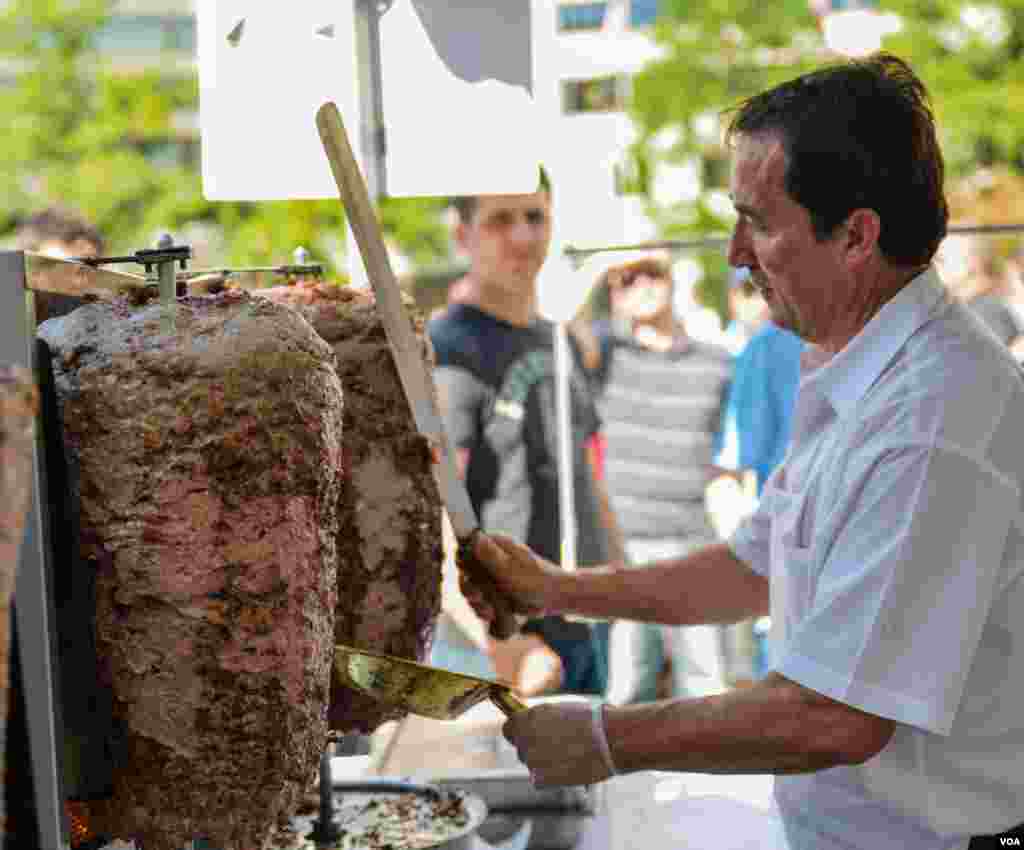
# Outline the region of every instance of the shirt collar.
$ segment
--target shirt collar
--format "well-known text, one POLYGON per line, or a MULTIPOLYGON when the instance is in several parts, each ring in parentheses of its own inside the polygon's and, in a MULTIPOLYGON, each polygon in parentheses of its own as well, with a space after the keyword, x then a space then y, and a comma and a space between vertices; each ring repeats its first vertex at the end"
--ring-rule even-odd
POLYGON ((803 364, 808 388, 825 397, 839 416, 843 416, 857 408, 864 396, 907 341, 933 314, 937 306, 948 301, 948 295, 934 268, 930 266, 911 280, 892 298, 888 301, 868 323, 846 346, 811 375, 806 372, 824 361, 821 350, 809 345, 803 364))

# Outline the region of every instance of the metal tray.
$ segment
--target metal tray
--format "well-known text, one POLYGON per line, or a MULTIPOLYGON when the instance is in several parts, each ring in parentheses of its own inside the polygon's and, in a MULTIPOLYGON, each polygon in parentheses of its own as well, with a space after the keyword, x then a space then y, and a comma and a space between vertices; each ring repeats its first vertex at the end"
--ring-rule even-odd
POLYGON ((375 850, 387 846, 387 842, 379 840, 360 840, 351 834, 363 826, 372 811, 371 806, 375 801, 398 794, 414 794, 433 798, 439 794, 460 800, 468 816, 466 822, 444 839, 429 843, 416 843, 416 850, 477 850, 476 834, 487 815, 487 805, 474 794, 457 789, 440 790, 424 784, 390 780, 378 781, 335 782, 334 823, 347 832, 333 844, 317 846, 309 836, 316 822, 317 813, 298 815, 292 819, 289 832, 295 836, 288 843, 276 843, 272 850, 375 850))
POLYGON ((538 788, 530 781, 528 769, 521 767, 480 770, 450 771, 438 776, 416 775, 413 779, 446 788, 460 788, 481 797, 492 812, 518 810, 566 812, 574 812, 580 814, 594 814, 597 809, 601 786, 572 786, 545 788, 538 788))

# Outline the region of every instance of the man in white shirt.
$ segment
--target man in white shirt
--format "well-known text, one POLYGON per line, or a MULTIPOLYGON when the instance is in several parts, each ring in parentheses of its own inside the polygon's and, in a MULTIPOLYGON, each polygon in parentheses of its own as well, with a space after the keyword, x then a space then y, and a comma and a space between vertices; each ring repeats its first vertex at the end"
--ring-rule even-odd
MULTIPOLYGON (((504 730, 540 785, 581 784, 636 770, 777 774, 776 795, 791 850, 906 850, 962 850, 1007 845, 981 837, 1003 832, 1021 842, 1024 814, 1024 453, 1020 449, 1024 378, 1012 358, 964 307, 949 297, 930 264, 947 226, 942 160, 924 86, 905 63, 887 53, 815 71, 752 98, 739 107, 728 129, 734 155, 731 194, 739 216, 730 246, 730 264, 749 269, 776 323, 807 341, 789 453, 767 482, 759 508, 725 544, 711 545, 684 558, 630 570, 607 568, 567 575, 508 539, 482 537, 476 551, 523 613, 539 609, 678 624, 727 623, 771 613, 771 671, 752 688, 712 697, 592 710, 576 705, 541 705, 510 718, 504 730)), ((466 577, 466 593, 485 619, 491 612, 466 577)))

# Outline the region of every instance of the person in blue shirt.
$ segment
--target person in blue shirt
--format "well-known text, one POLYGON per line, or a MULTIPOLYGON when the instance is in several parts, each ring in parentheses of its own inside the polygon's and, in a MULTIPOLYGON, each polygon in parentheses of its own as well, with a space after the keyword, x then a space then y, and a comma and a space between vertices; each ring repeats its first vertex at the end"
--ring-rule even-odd
POLYGON ((756 474, 758 495, 769 476, 784 456, 789 441, 791 421, 799 381, 800 359, 804 344, 796 335, 768 321, 754 335, 736 358, 732 383, 726 405, 718 465, 735 470, 753 470, 756 474))
MULTIPOLYGON (((790 439, 791 423, 799 383, 800 359, 804 345, 800 338, 768 320, 764 322, 742 349, 734 362, 733 378, 716 444, 718 466, 737 472, 752 470, 756 476, 756 494, 760 495, 768 478, 784 457, 790 439)), ((763 617, 755 621, 738 624, 729 631, 730 651, 733 656, 746 659, 747 668, 737 675, 759 677, 767 671, 767 639, 771 619, 763 617)))

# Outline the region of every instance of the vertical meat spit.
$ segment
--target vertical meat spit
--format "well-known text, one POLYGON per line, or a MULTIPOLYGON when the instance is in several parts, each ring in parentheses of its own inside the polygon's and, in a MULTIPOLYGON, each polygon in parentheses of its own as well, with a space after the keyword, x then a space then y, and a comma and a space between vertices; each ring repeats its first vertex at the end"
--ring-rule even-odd
POLYGON ((21 251, 0 251, 0 362, 23 366, 38 377, 42 399, 33 448, 34 480, 24 539, 20 549, 13 619, 12 676, 19 678, 27 744, 18 775, 21 794, 31 801, 19 837, 19 850, 71 850, 89 833, 82 818, 72 826, 67 801, 96 798, 110 792, 111 760, 117 751, 117 731, 112 726, 109 694, 98 682, 92 624, 95 613, 94 589, 89 569, 55 569, 55 563, 74 564, 78 557, 73 516, 66 503, 61 427, 55 409, 49 358, 36 338, 37 324, 45 318, 65 314, 91 298, 106 298, 156 289, 164 303, 172 304, 196 278, 216 274, 225 279, 239 272, 268 272, 289 277, 320 276, 323 268, 297 255, 294 265, 246 269, 186 270, 192 248, 164 239, 154 248, 119 257, 91 258, 87 261, 63 260, 21 251), (114 264, 141 265, 147 276, 112 270, 114 264))
MULTIPOLYGON (((28 741, 28 764, 19 766, 19 777, 31 777, 32 789, 24 789, 33 801, 35 836, 25 836, 21 844, 28 849, 36 840, 38 848, 69 848, 69 830, 64 808, 67 786, 65 767, 76 767, 66 748, 59 682, 58 636, 54 600, 55 587, 53 521, 50 515, 49 483, 46 450, 46 423, 41 410, 33 446, 34 483, 20 555, 14 609, 14 623, 28 741)), ((0 257, 0 360, 25 367, 44 381, 49 367, 36 342, 37 298, 81 297, 128 291, 147 285, 144 277, 89 267, 81 263, 48 258, 25 252, 1 252, 0 257)))

